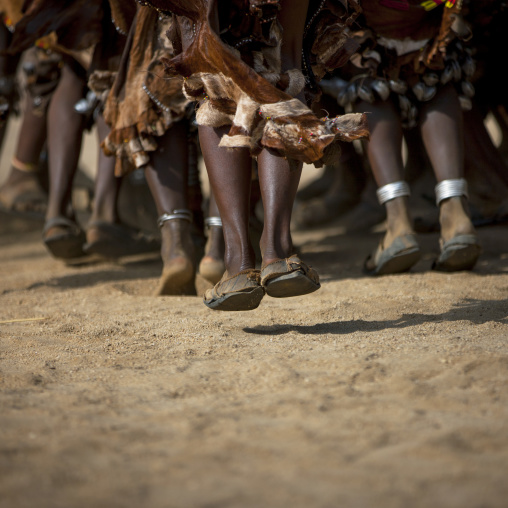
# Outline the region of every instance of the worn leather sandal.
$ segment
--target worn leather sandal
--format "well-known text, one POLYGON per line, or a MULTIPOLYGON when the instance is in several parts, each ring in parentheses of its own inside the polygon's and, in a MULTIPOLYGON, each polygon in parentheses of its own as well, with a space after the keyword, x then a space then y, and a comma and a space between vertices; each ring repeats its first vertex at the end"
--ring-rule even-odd
POLYGON ((420 249, 414 234, 407 234, 396 238, 388 248, 383 249, 381 244, 374 255, 370 254, 367 258, 364 264, 364 273, 372 276, 393 274, 406 272, 421 259, 421 254, 420 249), (369 268, 369 262, 374 261, 374 268, 369 268))
POLYGON ((268 295, 275 298, 281 298, 299 296, 311 293, 320 288, 319 276, 316 271, 301 261, 298 255, 294 254, 288 258, 278 260, 268 264, 261 269, 261 283, 268 295))
POLYGON ((87 241, 83 248, 84 252, 88 254, 94 254, 108 258, 118 258, 126 256, 156 252, 160 250, 160 241, 153 237, 126 225, 117 223, 111 223, 103 221, 94 221, 89 224, 86 231, 87 241))
POLYGON ((440 256, 433 262, 432 269, 437 271, 452 272, 472 269, 476 263, 482 251, 481 247, 479 244, 477 236, 473 234, 458 235, 444 243, 441 239, 441 251, 440 256))
POLYGON ((204 304, 211 309, 225 311, 241 311, 252 310, 258 307, 265 293, 264 289, 260 284, 260 271, 255 269, 249 269, 240 272, 232 277, 222 279, 212 288, 207 290, 203 297, 204 304))
POLYGON ((46 221, 43 230, 43 242, 51 254, 56 258, 67 260, 85 256, 83 249, 83 245, 85 241, 85 234, 76 222, 62 216, 57 216, 46 221), (49 234, 51 229, 58 229, 60 232, 49 234))

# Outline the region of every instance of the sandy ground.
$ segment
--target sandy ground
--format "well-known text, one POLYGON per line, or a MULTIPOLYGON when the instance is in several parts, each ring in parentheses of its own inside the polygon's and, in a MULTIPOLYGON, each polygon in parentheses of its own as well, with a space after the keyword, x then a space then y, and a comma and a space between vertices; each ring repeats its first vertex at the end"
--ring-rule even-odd
POLYGON ((198 297, 152 297, 162 265, 157 256, 126 259, 119 263, 91 263, 71 267, 49 257, 40 240, 40 224, 0 215, 0 507, 5 508, 273 507, 480 508, 508 508, 508 225, 479 228, 484 253, 475 271, 444 275, 429 270, 438 249, 438 233, 420 235, 424 257, 410 274, 373 279, 362 276, 362 261, 379 239, 380 233, 345 234, 336 226, 294 233, 304 257, 322 276, 322 288, 310 296, 281 300, 265 298, 257 311, 225 314, 208 310, 198 297))

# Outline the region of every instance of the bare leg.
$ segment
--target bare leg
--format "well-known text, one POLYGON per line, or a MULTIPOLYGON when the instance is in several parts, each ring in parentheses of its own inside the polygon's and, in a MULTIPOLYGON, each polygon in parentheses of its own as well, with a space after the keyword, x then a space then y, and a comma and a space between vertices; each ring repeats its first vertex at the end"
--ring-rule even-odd
MULTIPOLYGON (((188 166, 188 159, 187 130, 184 122, 178 122, 158 140, 159 144, 159 149, 151 154, 151 163, 145 168, 145 175, 151 192, 154 198, 159 217, 166 213, 171 214, 175 210, 188 210, 187 186, 188 178, 187 170, 188 166)), ((163 271, 156 294, 161 295, 184 294, 195 294, 194 283, 195 268, 194 247, 191 235, 191 222, 183 219, 166 220, 161 227, 161 237, 162 241, 161 252, 163 264, 163 271)))
POLYGON ((84 124, 82 116, 74 110, 74 105, 83 95, 85 84, 84 78, 79 76, 69 64, 65 64, 62 69, 59 83, 50 101, 48 115, 49 195, 45 226, 43 232, 43 242, 55 258, 73 259, 84 255, 82 248, 85 241, 85 235, 81 228, 76 224, 72 202, 72 194, 73 180, 75 175, 80 154, 84 124))
MULTIPOLYGON (((404 173, 402 155, 402 131, 397 110, 391 102, 385 101, 372 104, 362 103, 358 104, 358 112, 369 112, 368 117, 370 133, 370 141, 366 143, 366 151, 374 177, 379 187, 404 179, 404 173)), ((385 250, 390 247, 395 239, 409 234, 413 234, 412 223, 409 213, 407 197, 398 197, 385 203, 387 215, 387 230, 383 240, 381 249, 385 250)), ((370 271, 375 269, 380 250, 378 250, 378 256, 374 255, 366 262, 366 269, 370 271)))
MULTIPOLYGON (((15 86, 16 76, 16 69, 21 55, 14 55, 0 54, 0 77, 3 78, 0 87, 0 103, 1 107, 0 114, 0 148, 2 145, 6 130, 7 123, 12 106, 17 94, 15 86)), ((0 22, 0 52, 7 49, 11 40, 11 34, 4 24, 0 22)))
POLYGON ((213 219, 220 219, 220 215, 213 191, 211 191, 209 199, 208 216, 206 220, 207 240, 204 255, 200 262, 198 273, 196 280, 196 286, 198 294, 203 294, 209 288, 213 287, 221 278, 225 270, 224 258, 225 250, 223 228, 217 220, 216 224, 213 219))
MULTIPOLYGON (((263 266, 278 259, 284 259, 293 254, 293 246, 290 230, 292 210, 301 175, 302 164, 291 170, 288 161, 282 158, 273 156, 265 150, 258 156, 258 172, 264 210, 264 226, 260 244, 263 261, 263 266)), ((281 0, 278 18, 283 28, 283 42, 281 52, 282 72, 292 69, 301 69, 301 61, 304 26, 309 4, 308 0, 296 3, 289 0, 281 0)), ((303 92, 299 92, 298 99, 304 100, 303 92)))
MULTIPOLYGON (((95 184, 94 193, 94 202, 90 222, 102 221, 106 222, 115 223, 119 222, 119 218, 117 208, 117 201, 121 183, 121 179, 116 177, 114 173, 115 165, 115 158, 106 156, 103 151, 99 148, 98 159, 98 167, 95 184)), ((105 122, 102 115, 99 115, 96 121, 96 125, 99 145, 105 139, 108 134, 110 129, 105 122)))
MULTIPOLYGON (((86 228, 86 243, 83 249, 88 254, 93 254, 106 258, 118 258, 125 256, 157 251, 161 248, 157 239, 144 234, 136 229, 121 223, 118 210, 118 200, 122 179, 115 176, 115 157, 107 157, 99 147, 98 156, 98 167, 95 182, 92 212, 86 228)), ((103 141, 110 131, 102 116, 98 115, 96 123, 99 145, 103 141)))
POLYGON ((216 129, 200 126, 199 131, 200 141, 212 191, 222 220, 225 246, 224 260, 227 275, 231 276, 247 269, 255 268, 255 255, 249 240, 249 220, 250 208, 249 203, 251 179, 251 158, 247 150, 243 149, 229 150, 218 146, 221 136, 227 131, 227 127, 216 129))
MULTIPOLYGON (((227 150, 218 146, 221 137, 227 129, 213 129, 206 127, 200 127, 200 141, 211 185, 223 223, 225 246, 225 261, 226 271, 222 281, 214 289, 205 293, 205 303, 213 308, 224 303, 223 310, 248 310, 258 306, 264 290, 258 285, 254 271, 256 259, 249 238, 250 195, 252 162, 248 151, 244 149, 227 150), (227 304, 228 292, 236 298, 239 305, 235 305, 233 297, 227 304)), ((293 248, 290 231, 291 213, 301 173, 301 164, 291 171, 289 161, 272 155, 265 150, 258 157, 258 169, 261 192, 263 200, 265 223, 260 243, 263 265, 285 259, 291 255, 293 248)), ((302 48, 302 37, 308 2, 291 3, 286 0, 282 0, 279 15, 284 31, 284 37, 282 49, 282 71, 299 68, 302 48)), ((288 266, 285 260, 281 262, 284 267, 288 266)))
POLYGON ((48 114, 48 145, 50 180, 48 209, 46 215, 46 220, 59 216, 74 218, 71 206, 72 186, 80 154, 83 130, 83 117, 73 109, 78 100, 82 98, 85 85, 84 79, 76 74, 68 64, 63 66, 59 84, 50 102, 48 114))
POLYGON ((41 185, 39 175, 39 157, 46 139, 46 115, 38 115, 34 113, 31 99, 27 98, 24 110, 23 118, 19 133, 13 162, 6 180, 0 188, 0 201, 6 209, 18 212, 28 212, 33 213, 43 218, 46 210, 47 196, 41 185))
MULTIPOLYGON (((463 145, 462 114, 456 93, 452 87, 448 86, 439 90, 435 98, 423 106, 421 111, 422 117, 421 128, 423 141, 428 154, 438 182, 449 179, 464 178, 464 154, 463 145)), ((441 202, 440 209, 441 237, 444 242, 458 235, 475 233, 473 225, 466 210, 466 199, 459 197, 452 197, 441 202)))
POLYGON ((264 211, 264 226, 260 244, 264 265, 279 259, 287 258, 293 254, 293 246, 290 229, 292 209, 301 175, 302 163, 297 168, 291 169, 287 160, 280 157, 273 156, 265 150, 260 155, 258 159, 258 168, 264 211))

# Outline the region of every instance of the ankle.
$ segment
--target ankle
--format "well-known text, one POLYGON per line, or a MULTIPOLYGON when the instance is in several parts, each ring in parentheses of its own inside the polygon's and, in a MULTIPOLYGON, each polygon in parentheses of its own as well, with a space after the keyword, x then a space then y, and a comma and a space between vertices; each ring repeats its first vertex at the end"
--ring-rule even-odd
POLYGON ((165 221, 161 228, 161 255, 164 264, 170 262, 176 258, 194 258, 194 246, 191 233, 191 225, 187 220, 177 219, 165 221))
POLYGON ((387 216, 387 232, 391 236, 395 237, 413 233, 412 221, 409 214, 408 201, 406 197, 398 197, 386 202, 385 205, 387 216))
POLYGON ((36 170, 31 171, 27 171, 21 170, 13 166, 12 166, 10 172, 6 181, 6 183, 13 185, 29 181, 33 181, 38 183, 38 175, 36 170))
POLYGON ((459 234, 475 234, 475 230, 470 218, 466 210, 467 206, 467 200, 463 197, 450 197, 440 202, 440 212, 439 217, 441 228, 441 236, 445 241, 450 239, 459 234))
POLYGON ((249 269, 254 269, 256 265, 255 257, 253 249, 249 246, 249 247, 232 251, 226 247, 226 252, 225 250, 224 260, 226 271, 229 276, 233 276, 242 271, 249 269))
POLYGON ((204 257, 213 259, 218 260, 224 260, 225 248, 223 231, 222 227, 214 226, 210 226, 208 232, 208 236, 205 248, 205 253, 204 257))
POLYGON ((286 235, 283 237, 278 237, 276 242, 272 234, 269 240, 263 231, 260 242, 260 247, 262 258, 262 264, 265 265, 269 263, 280 259, 284 259, 294 254, 294 251, 292 239, 290 235, 286 235))

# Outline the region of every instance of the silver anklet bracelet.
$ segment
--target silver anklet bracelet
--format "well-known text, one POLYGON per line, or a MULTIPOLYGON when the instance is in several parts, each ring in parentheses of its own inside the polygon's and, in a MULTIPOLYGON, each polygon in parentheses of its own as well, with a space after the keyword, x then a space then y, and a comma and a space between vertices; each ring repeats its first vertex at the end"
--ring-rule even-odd
POLYGON ((212 216, 214 217, 209 217, 205 219, 204 224, 207 229, 213 226, 220 227, 222 227, 222 222, 221 217, 217 216, 212 216))
POLYGON ((169 213, 165 213, 160 216, 157 221, 158 227, 162 228, 165 222, 176 219, 185 220, 191 223, 193 219, 193 215, 191 211, 186 209, 176 209, 169 213))
POLYGON ((379 201, 380 205, 382 205, 387 202, 398 197, 410 196, 410 189, 408 184, 404 181, 398 181, 383 186, 377 189, 376 193, 379 201))
POLYGON ((444 180, 439 183, 435 186, 436 201, 436 205, 439 206, 442 201, 448 198, 455 197, 459 197, 464 196, 468 199, 468 188, 467 181, 463 178, 459 178, 457 179, 450 179, 444 180))

